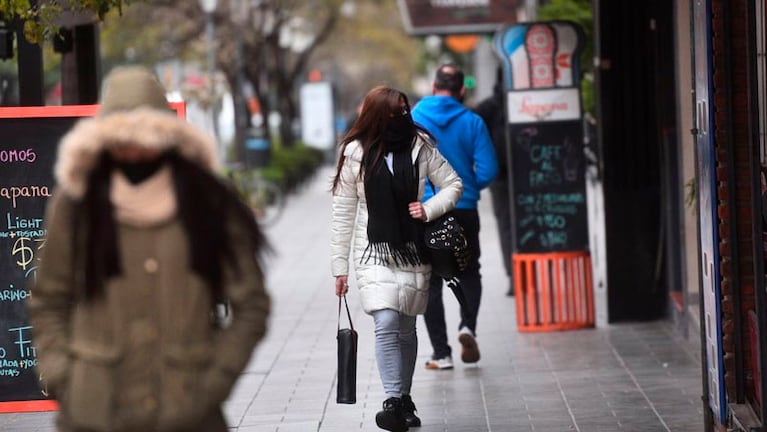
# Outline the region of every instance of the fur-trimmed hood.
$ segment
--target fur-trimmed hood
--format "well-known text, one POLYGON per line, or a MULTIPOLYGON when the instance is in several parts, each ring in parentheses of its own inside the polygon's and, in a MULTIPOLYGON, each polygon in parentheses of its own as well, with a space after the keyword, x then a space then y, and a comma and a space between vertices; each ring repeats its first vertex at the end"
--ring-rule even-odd
POLYGON ((102 117, 97 117, 80 120, 60 141, 54 173, 59 188, 70 197, 77 199, 83 198, 88 177, 104 151, 131 145, 142 148, 163 151, 174 149, 183 157, 198 164, 205 169, 214 173, 218 166, 215 140, 172 113, 149 108, 139 108, 131 111, 118 112, 102 117))

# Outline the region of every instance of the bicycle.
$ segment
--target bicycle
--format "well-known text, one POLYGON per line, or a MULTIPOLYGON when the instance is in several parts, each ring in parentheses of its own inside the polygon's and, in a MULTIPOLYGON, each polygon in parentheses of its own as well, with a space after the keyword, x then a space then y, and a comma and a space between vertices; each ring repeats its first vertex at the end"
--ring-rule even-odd
POLYGON ((228 171, 227 176, 245 204, 251 208, 256 219, 261 225, 268 226, 276 222, 279 218, 284 210, 286 202, 286 197, 282 188, 276 183, 263 177, 260 169, 247 169, 241 164, 234 163, 228 165, 228 171))

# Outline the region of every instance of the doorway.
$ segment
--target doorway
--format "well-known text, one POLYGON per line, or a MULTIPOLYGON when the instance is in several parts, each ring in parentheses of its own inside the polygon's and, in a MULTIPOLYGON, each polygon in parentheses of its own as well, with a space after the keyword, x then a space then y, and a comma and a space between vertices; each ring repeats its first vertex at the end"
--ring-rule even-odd
POLYGON ((608 291, 608 318, 609 322, 658 319, 667 316, 670 293, 681 290, 682 284, 678 265, 681 255, 678 225, 680 216, 679 159, 676 122, 676 95, 674 44, 668 42, 674 39, 673 1, 649 0, 639 7, 634 3, 595 0, 594 6, 600 18, 596 24, 600 59, 597 97, 600 141, 603 169, 608 291))

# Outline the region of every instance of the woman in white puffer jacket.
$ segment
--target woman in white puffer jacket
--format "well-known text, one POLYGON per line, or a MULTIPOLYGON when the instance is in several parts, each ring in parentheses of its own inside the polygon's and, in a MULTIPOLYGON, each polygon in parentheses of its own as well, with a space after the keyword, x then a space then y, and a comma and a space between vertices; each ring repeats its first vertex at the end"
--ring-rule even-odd
POLYGON ((386 397, 382 410, 376 415, 376 423, 383 429, 398 432, 420 425, 410 393, 417 352, 416 315, 424 313, 428 300, 428 285, 431 269, 423 253, 423 223, 432 220, 453 209, 462 194, 462 181, 439 152, 426 133, 413 123, 406 95, 398 90, 377 86, 366 95, 358 119, 341 143, 341 151, 333 186, 333 206, 331 252, 336 295, 345 295, 348 289, 349 260, 352 248, 356 279, 364 311, 373 316, 375 323, 376 357, 386 397), (438 193, 422 204, 426 178, 439 189, 438 193))

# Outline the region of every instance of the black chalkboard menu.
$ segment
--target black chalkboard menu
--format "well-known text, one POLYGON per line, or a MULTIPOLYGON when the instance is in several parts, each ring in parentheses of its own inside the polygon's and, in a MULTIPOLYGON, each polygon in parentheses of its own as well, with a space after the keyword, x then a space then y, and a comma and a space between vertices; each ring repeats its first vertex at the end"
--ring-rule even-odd
POLYGON ((551 122, 521 123, 510 125, 510 138, 512 175, 513 179, 514 249, 515 253, 540 253, 585 250, 589 249, 587 204, 585 190, 585 160, 583 150, 583 127, 580 120, 551 122))
POLYGON ((29 282, 35 278, 39 251, 45 244, 44 212, 47 200, 51 196, 54 184, 53 167, 59 139, 81 118, 96 113, 96 106, 57 107, 4 108, 0 110, 0 412, 49 410, 56 407, 38 386, 39 381, 36 369, 37 359, 27 315, 25 301, 30 297, 29 282))
POLYGON ((506 91, 507 147, 510 151, 507 157, 511 171, 509 175, 512 218, 512 246, 514 254, 541 254, 589 250, 587 202, 586 198, 583 116, 580 88, 581 75, 580 56, 585 42, 584 33, 577 23, 566 21, 546 21, 513 24, 497 32, 492 43, 503 66, 502 81, 506 91))

